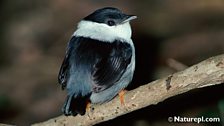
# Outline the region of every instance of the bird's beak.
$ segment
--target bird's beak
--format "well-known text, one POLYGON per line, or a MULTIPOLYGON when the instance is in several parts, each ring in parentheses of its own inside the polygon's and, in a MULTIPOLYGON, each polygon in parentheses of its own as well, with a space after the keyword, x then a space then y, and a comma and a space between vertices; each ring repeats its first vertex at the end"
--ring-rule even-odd
POLYGON ((137 18, 137 16, 133 15, 126 15, 124 19, 121 23, 123 24, 137 18))

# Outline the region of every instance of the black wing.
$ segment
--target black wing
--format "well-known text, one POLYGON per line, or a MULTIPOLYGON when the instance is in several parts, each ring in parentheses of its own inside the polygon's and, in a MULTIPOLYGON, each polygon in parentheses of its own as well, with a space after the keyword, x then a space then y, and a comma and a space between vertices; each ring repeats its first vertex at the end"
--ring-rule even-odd
POLYGON ((76 42, 76 37, 73 37, 68 44, 67 51, 66 49, 66 54, 63 61, 61 66, 60 69, 58 76, 58 81, 61 85, 63 90, 66 86, 68 77, 68 74, 70 66, 69 59, 71 55, 72 49, 73 51, 75 40, 76 42))
POLYGON ((130 44, 118 41, 116 41, 112 43, 103 43, 106 45, 103 45, 108 47, 110 48, 103 47, 103 48, 108 50, 103 52, 106 53, 100 57, 94 65, 92 72, 92 78, 94 83, 93 86, 93 92, 99 92, 104 90, 110 87, 119 80, 126 70, 127 66, 130 64, 132 55, 132 49, 130 45, 130 44))
POLYGON ((62 84, 62 88, 66 87, 69 76, 73 77, 74 81, 73 83, 79 83, 86 84, 86 81, 90 79, 91 81, 88 83, 92 84, 92 92, 98 92, 103 91, 111 86, 119 80, 126 70, 127 66, 130 64, 132 55, 132 49, 130 44, 123 42, 119 41, 115 41, 111 43, 107 42, 103 42, 96 40, 88 38, 80 37, 73 37, 70 41, 68 47, 65 58, 62 64, 59 74, 58 79, 60 84, 62 84), (72 67, 76 71, 81 71, 79 72, 73 72, 71 76, 68 70, 72 67), (80 79, 80 75, 82 76, 80 79))

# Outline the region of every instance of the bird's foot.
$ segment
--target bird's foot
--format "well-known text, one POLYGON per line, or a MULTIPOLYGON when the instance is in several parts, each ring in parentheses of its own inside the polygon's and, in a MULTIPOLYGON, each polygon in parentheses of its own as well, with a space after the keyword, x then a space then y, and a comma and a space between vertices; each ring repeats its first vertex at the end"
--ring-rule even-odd
POLYGON ((128 90, 121 90, 118 95, 119 95, 120 102, 122 106, 125 106, 124 95, 127 91, 128 90))
POLYGON ((86 110, 87 112, 91 112, 91 103, 92 102, 88 101, 86 103, 86 110))

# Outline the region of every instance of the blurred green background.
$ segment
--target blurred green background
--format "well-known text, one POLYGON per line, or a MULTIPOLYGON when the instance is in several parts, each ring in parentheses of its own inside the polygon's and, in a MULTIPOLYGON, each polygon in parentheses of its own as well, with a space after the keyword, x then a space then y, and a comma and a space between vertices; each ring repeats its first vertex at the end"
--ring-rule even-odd
MULTIPOLYGON (((143 0, 139 1, 135 0, 125 0, 121 1, 115 0, 29 0, 1 0, 0 4, 0 103, 0 122, 9 124, 24 125, 44 121, 62 114, 61 109, 66 96, 66 92, 62 91, 57 81, 57 76, 65 51, 66 45, 75 29, 78 22, 84 17, 95 10, 107 6, 111 6, 116 7, 129 14, 134 14, 138 16, 138 19, 132 22, 133 38, 136 49, 137 60, 135 73, 133 83, 127 88, 130 90, 154 80, 163 77, 199 62, 209 57, 224 53, 224 0, 143 0), (180 62, 180 66, 172 60, 180 62)), ((176 116, 197 117, 199 116, 224 118, 224 91, 223 85, 194 90, 169 99, 156 105, 145 108, 107 122, 98 125, 103 126, 103 125, 120 126, 124 125, 137 126, 171 126, 175 125, 186 126, 193 125, 191 126, 212 125, 221 126, 221 123, 208 123, 204 124, 188 123, 169 123, 166 119, 170 116, 176 116)))

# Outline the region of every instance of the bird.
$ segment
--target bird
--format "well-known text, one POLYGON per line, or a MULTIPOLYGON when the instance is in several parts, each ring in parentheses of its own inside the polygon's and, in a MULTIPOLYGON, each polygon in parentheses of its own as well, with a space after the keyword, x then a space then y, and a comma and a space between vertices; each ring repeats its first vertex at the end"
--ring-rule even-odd
POLYGON ((96 10, 84 18, 78 23, 76 31, 72 35, 68 43, 64 59, 60 68, 58 76, 58 81, 64 91, 65 88, 67 92, 67 97, 63 106, 62 111, 66 116, 76 116, 77 114, 84 115, 88 104, 101 104, 107 102, 111 100, 121 92, 131 83, 133 76, 135 68, 135 48, 133 42, 131 38, 132 34, 131 26, 130 25, 130 21, 138 17, 134 15, 129 15, 124 13, 120 10, 114 7, 105 7, 96 10))

